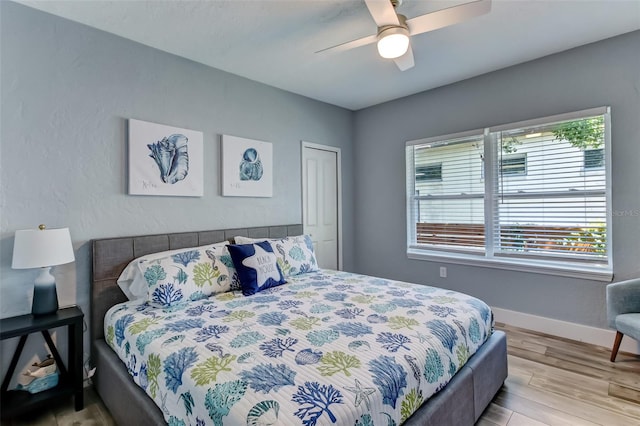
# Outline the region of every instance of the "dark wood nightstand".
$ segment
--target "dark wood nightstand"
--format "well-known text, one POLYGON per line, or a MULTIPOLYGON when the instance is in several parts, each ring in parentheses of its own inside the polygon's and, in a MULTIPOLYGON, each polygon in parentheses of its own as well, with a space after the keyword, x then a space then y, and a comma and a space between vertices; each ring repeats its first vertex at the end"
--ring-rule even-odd
POLYGON ((1 387, 2 407, 1 414, 3 418, 12 418, 37 408, 56 399, 60 399, 74 394, 75 407, 76 411, 82 410, 84 405, 83 396, 83 372, 82 368, 83 350, 83 312, 76 306, 61 309, 52 314, 37 316, 29 314, 0 320, 0 340, 16 337, 21 337, 1 387), (50 389, 35 394, 31 394, 25 391, 8 390, 8 386, 12 377, 29 334, 41 332, 57 364, 60 376, 58 385, 50 389), (49 334, 49 329, 68 326, 68 362, 66 368, 49 334))

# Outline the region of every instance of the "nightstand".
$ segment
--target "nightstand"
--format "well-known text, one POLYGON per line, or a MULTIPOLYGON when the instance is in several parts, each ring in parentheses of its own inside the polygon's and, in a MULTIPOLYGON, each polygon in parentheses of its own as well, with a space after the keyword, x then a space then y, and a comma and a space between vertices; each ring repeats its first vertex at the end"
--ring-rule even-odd
POLYGON ((10 318, 0 319, 0 340, 16 337, 20 337, 19 343, 13 356, 7 373, 3 380, 1 389, 2 405, 1 418, 12 418, 39 407, 54 400, 74 395, 75 407, 76 412, 83 409, 83 374, 82 370, 83 348, 83 312, 76 306, 61 309, 52 314, 36 316, 30 314, 10 318), (60 375, 59 382, 57 386, 35 394, 31 394, 25 391, 7 390, 10 382, 29 334, 41 332, 56 362, 60 375), (51 338, 49 330, 67 325, 68 331, 68 362, 65 366, 51 338))

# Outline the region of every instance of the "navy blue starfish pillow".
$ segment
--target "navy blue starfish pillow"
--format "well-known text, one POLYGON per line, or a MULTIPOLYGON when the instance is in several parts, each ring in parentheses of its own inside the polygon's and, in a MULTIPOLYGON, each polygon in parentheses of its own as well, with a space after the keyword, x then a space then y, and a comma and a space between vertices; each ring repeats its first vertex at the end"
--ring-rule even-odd
POLYGON ((286 283, 270 243, 266 241, 251 244, 229 245, 228 248, 239 278, 241 284, 242 292, 245 296, 251 295, 271 287, 279 286, 286 283))

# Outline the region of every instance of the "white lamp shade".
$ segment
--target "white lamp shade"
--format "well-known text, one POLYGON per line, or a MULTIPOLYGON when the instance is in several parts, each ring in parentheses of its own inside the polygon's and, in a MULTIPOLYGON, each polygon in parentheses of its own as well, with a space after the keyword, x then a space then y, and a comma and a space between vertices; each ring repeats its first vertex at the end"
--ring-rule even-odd
POLYGON ((391 59, 397 58, 403 55, 407 52, 409 45, 409 35, 407 29, 400 27, 391 27, 381 31, 378 35, 378 40, 377 45, 378 51, 381 57, 391 59))
POLYGON ((69 263, 75 260, 70 234, 68 228, 60 228, 58 229, 36 229, 20 230, 16 231, 14 244, 12 264, 12 269, 25 269, 54 266, 69 263))

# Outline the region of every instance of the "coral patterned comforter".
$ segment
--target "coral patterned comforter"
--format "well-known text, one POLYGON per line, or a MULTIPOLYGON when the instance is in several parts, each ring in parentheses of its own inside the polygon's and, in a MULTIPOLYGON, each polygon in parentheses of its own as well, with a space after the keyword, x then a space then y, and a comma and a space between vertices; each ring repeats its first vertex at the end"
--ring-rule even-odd
POLYGON ((245 297, 238 290, 164 309, 140 302, 128 302, 111 307, 105 318, 106 341, 126 364, 133 379, 157 403, 169 425, 332 425, 400 425, 428 398, 442 388, 491 334, 492 314, 485 303, 468 295, 432 287, 334 271, 323 270, 288 278, 288 284, 245 297))

